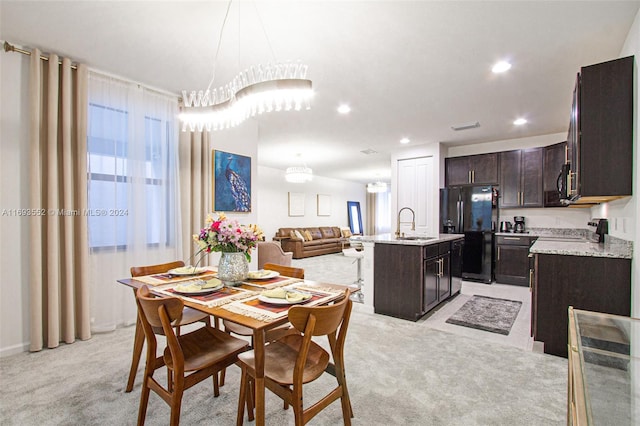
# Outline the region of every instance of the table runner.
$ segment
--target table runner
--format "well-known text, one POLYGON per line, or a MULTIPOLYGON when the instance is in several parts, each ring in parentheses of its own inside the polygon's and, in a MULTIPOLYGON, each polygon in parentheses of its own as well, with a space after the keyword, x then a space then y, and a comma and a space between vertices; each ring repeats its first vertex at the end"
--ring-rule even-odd
POLYGON ((303 290, 312 294, 312 298, 302 303, 287 305, 279 305, 262 302, 258 299, 259 295, 255 295, 251 297, 224 305, 222 308, 238 314, 244 315, 258 320, 267 322, 287 316, 289 308, 296 306, 313 306, 326 303, 336 298, 344 292, 331 289, 320 289, 313 287, 306 287, 302 284, 298 286, 291 286, 292 289, 303 290))
POLYGON ((181 298, 188 301, 204 305, 208 307, 215 307, 254 296, 256 292, 235 287, 224 287, 221 289, 210 294, 186 296, 175 292, 173 285, 163 288, 154 288, 152 291, 159 294, 181 298))
POLYGON ((169 283, 174 283, 195 280, 208 280, 217 276, 217 268, 211 267, 207 267, 207 271, 197 275, 175 275, 167 273, 147 275, 147 276, 132 277, 132 279, 142 282, 149 285, 156 286, 169 283))

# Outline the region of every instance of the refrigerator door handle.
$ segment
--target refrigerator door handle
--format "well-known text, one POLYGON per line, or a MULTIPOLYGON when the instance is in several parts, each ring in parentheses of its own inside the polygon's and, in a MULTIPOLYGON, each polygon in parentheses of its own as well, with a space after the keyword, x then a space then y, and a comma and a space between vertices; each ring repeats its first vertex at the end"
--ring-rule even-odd
POLYGON ((460 201, 459 215, 459 219, 460 223, 459 225, 460 233, 464 233, 465 228, 464 219, 464 201, 460 201))

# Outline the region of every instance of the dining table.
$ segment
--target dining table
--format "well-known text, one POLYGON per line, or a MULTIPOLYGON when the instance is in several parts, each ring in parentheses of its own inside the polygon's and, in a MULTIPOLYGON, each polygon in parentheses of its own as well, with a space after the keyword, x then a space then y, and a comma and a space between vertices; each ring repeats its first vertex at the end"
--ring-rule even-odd
POLYGON ((262 302, 261 292, 278 287, 294 288, 311 294, 313 298, 304 304, 310 306, 327 304, 341 297, 347 289, 350 294, 359 290, 349 286, 288 277, 280 275, 257 279, 246 279, 236 285, 224 287, 213 293, 199 295, 177 292, 175 288, 184 288, 196 280, 207 280, 216 277, 217 267, 205 267, 198 275, 186 276, 167 273, 141 277, 133 277, 118 279, 118 283, 136 290, 144 285, 148 286, 151 292, 159 296, 173 296, 181 298, 185 305, 212 316, 215 320, 214 326, 219 327, 220 320, 229 321, 251 329, 253 333, 253 347, 255 354, 255 424, 261 426, 265 425, 265 378, 264 373, 265 351, 265 334, 267 330, 280 326, 288 322, 287 310, 296 304, 273 305, 262 302))

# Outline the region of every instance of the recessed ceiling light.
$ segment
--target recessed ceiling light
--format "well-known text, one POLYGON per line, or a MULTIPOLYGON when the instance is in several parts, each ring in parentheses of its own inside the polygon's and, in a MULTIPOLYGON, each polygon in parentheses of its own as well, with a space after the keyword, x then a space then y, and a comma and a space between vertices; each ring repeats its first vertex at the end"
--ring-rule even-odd
POLYGON ((523 118, 517 118, 513 123, 513 124, 518 126, 523 125, 527 123, 527 120, 523 118))
POLYGON ((346 104, 342 104, 338 107, 337 111, 342 114, 348 114, 351 110, 350 106, 346 104))
POLYGON ((410 139, 405 137, 400 140, 401 145, 402 144, 408 144, 410 141, 410 139))
POLYGON ((511 67, 511 63, 504 61, 500 61, 495 64, 492 68, 492 72, 495 73, 500 73, 508 71, 511 67))

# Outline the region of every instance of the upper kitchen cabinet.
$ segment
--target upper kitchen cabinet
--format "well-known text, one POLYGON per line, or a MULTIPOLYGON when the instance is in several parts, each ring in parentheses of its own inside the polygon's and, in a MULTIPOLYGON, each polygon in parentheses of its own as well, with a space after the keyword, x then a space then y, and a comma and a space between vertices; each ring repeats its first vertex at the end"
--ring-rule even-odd
POLYGON ((452 186, 473 184, 482 185, 492 185, 498 183, 498 153, 490 153, 476 155, 446 158, 445 160, 446 178, 446 186, 452 186))
POLYGON ((567 141, 544 147, 543 176, 544 207, 555 207, 566 206, 560 202, 560 192, 558 186, 561 179, 562 167, 567 161, 567 141))
POLYGON ((543 168, 544 148, 533 148, 531 149, 519 150, 500 152, 500 208, 521 207, 543 207, 543 168))
POLYGON ((567 179, 568 194, 563 195, 574 203, 597 203, 632 195, 633 146, 633 103, 634 85, 633 78, 634 56, 623 58, 581 68, 575 87, 568 143, 569 155, 569 169, 567 179))

